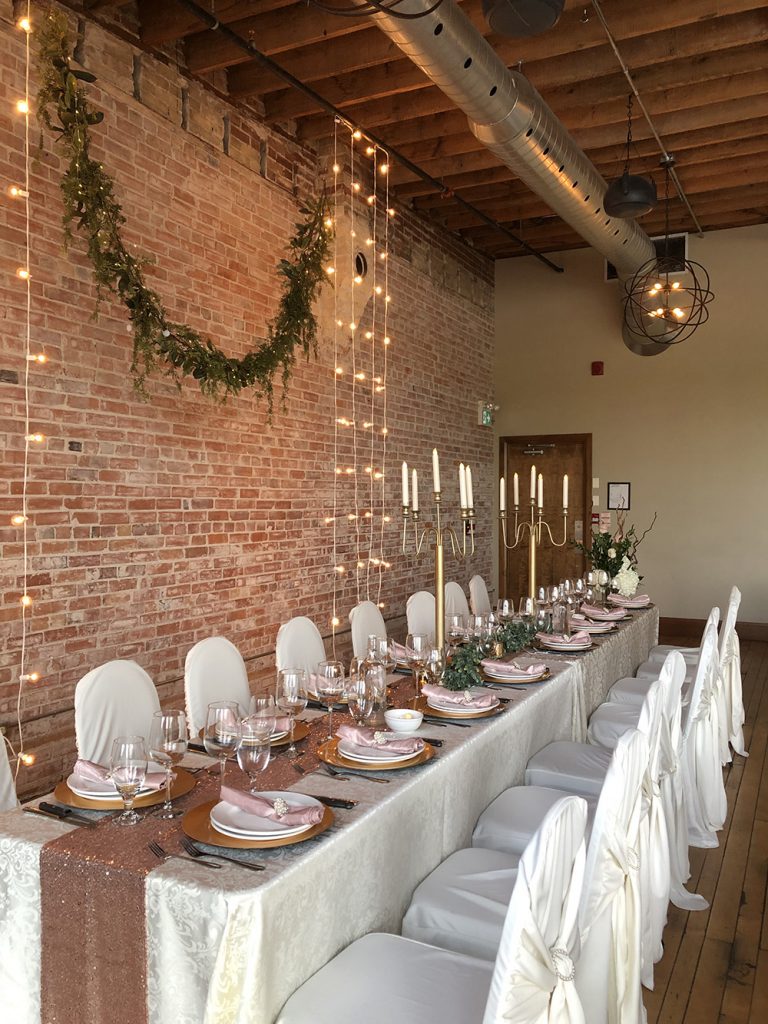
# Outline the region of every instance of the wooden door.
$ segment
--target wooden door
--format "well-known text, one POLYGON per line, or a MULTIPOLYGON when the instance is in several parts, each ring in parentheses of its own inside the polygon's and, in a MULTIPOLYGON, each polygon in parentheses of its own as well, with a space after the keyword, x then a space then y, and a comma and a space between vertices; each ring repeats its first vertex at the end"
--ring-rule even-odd
MULTIPOLYGON (((563 540, 562 479, 567 472, 569 479, 569 510, 567 532, 568 543, 563 547, 553 547, 545 530, 543 540, 537 551, 537 586, 544 586, 569 578, 581 576, 585 568, 585 558, 570 542, 574 540, 582 541, 591 534, 591 434, 531 435, 500 438, 500 474, 504 475, 507 485, 507 543, 514 543, 513 474, 518 472, 520 497, 520 521, 530 518, 530 475, 532 465, 544 477, 544 520, 549 523, 555 542, 563 540)), ((519 601, 520 597, 528 594, 528 532, 524 534, 518 547, 513 550, 506 549, 500 529, 499 574, 499 597, 519 601)))

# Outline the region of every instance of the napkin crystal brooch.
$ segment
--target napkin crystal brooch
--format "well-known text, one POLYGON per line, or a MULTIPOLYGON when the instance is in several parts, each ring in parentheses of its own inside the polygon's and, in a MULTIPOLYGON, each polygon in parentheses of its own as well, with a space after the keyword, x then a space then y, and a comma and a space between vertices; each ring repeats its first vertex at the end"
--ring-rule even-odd
POLYGON ((470 704, 473 698, 472 695, 471 690, 467 689, 464 692, 464 701, 466 704, 470 704))
POLYGON ((388 733, 383 731, 374 731, 374 742, 377 744, 381 744, 385 743, 388 739, 388 733))
POLYGON ((274 800, 274 811, 278 820, 288 813, 289 807, 285 799, 279 797, 274 800))

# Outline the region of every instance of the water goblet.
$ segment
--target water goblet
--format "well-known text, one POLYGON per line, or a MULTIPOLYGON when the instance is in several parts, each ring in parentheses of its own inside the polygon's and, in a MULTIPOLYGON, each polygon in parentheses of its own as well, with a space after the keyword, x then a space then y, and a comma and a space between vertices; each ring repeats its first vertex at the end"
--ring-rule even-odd
POLYGON ((425 665, 425 670, 430 682, 436 685, 441 685, 446 665, 446 659, 444 651, 436 647, 431 647, 428 653, 425 665))
POLYGON ((159 711, 154 713, 150 729, 148 744, 150 757, 164 767, 166 775, 165 782, 165 799, 158 817, 165 819, 173 819, 183 812, 173 810, 171 798, 172 767, 179 764, 187 751, 188 739, 186 717, 184 711, 176 709, 166 711, 159 711))
POLYGON ((271 747, 268 734, 265 738, 263 719, 249 716, 240 723, 240 735, 237 743, 236 752, 237 760, 241 769, 248 777, 251 785, 249 792, 253 795, 258 794, 257 778, 259 773, 264 771, 270 762, 271 754, 271 747))
POLYGON ((345 683, 344 667, 341 662, 329 660, 317 663, 314 681, 319 699, 328 705, 329 717, 328 723, 329 732, 327 738, 329 740, 333 739, 333 721, 332 717, 333 705, 344 695, 345 683))
POLYGON ((141 816, 133 808, 136 795, 144 784, 148 765, 148 756, 144 738, 140 736, 119 736, 113 740, 110 758, 110 777, 123 802, 124 811, 117 819, 118 825, 132 825, 142 820, 141 816))
POLYGON ((519 605, 519 615, 523 623, 530 625, 533 620, 533 617, 535 613, 535 601, 530 597, 524 596, 520 598, 519 605))
POLYGON ((229 701, 218 701, 209 704, 203 740, 206 751, 211 757, 218 757, 220 764, 220 782, 224 784, 226 759, 235 753, 240 735, 240 714, 238 702, 229 701))
POLYGON ((277 685, 277 704, 280 710, 287 714, 289 718, 290 742, 287 752, 288 758, 295 758, 298 754, 294 739, 296 715, 300 714, 306 708, 308 700, 306 673, 304 669, 287 668, 278 672, 277 685))
POLYGON ((253 722, 254 728, 260 726, 264 739, 268 741, 276 729, 277 711, 275 700, 271 693, 251 697, 249 719, 253 722))
POLYGON ((369 665, 366 669, 362 670, 353 678, 347 680, 346 693, 349 712, 354 722, 359 726, 363 726, 373 710, 376 693, 376 685, 383 674, 383 666, 369 665), (381 673, 376 671, 382 669, 381 673))
POLYGON ((465 627, 464 616, 461 614, 452 614, 448 617, 447 628, 447 636, 449 644, 453 646, 458 646, 463 640, 465 636, 465 627))
POLYGON ((409 663, 412 670, 416 694, 418 697, 419 689, 419 676, 425 665, 431 644, 431 639, 428 634, 414 633, 408 633, 406 640, 406 648, 408 652, 409 663))

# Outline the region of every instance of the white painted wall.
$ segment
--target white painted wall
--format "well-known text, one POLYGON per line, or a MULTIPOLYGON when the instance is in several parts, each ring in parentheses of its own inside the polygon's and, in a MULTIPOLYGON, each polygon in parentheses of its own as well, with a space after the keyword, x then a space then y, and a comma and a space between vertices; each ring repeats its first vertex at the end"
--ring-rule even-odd
POLYGON ((592 432, 593 438, 593 475, 600 478, 601 507, 605 507, 608 480, 629 480, 632 485, 632 508, 627 520, 644 529, 656 509, 660 519, 639 551, 644 587, 660 605, 662 616, 704 617, 713 603, 725 604, 730 585, 736 581, 744 593, 740 620, 768 622, 768 225, 714 232, 689 239, 689 257, 707 267, 715 294, 710 320, 689 340, 654 358, 635 357, 622 343, 618 286, 603 283, 603 260, 591 248, 557 255, 567 273, 557 276, 532 258, 498 261, 496 275, 497 372, 496 377, 496 434, 592 432), (591 377, 589 364, 597 359, 605 362, 605 376, 591 377))

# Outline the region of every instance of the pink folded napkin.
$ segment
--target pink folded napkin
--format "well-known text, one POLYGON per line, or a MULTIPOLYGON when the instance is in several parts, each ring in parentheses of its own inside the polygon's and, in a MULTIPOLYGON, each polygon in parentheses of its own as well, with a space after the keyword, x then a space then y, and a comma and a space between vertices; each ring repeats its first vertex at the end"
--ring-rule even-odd
POLYGON ((507 674, 517 676, 524 674, 535 676, 542 674, 546 669, 547 666, 543 663, 524 666, 520 665, 515 662, 507 662, 490 659, 485 659, 480 664, 485 668, 490 668, 495 674, 502 675, 507 674))
POLYGON ((337 731, 337 736, 361 747, 369 747, 388 751, 394 754, 414 754, 420 752, 424 746, 424 740, 418 737, 405 737, 389 738, 388 734, 377 731, 371 728, 353 726, 344 724, 337 731))
POLYGON ((645 594, 639 595, 635 595, 630 598, 622 596, 618 594, 610 594, 608 598, 609 602, 623 608, 639 608, 644 607, 650 603, 649 595, 645 594))
POLYGON ((483 709, 496 705, 499 700, 492 694, 472 694, 467 691, 453 691, 439 685, 425 684, 422 688, 422 694, 444 703, 470 708, 483 709))
POLYGON ((274 732, 276 733, 287 732, 290 728, 290 716, 285 716, 276 718, 274 732))
POLYGON ((538 633, 536 635, 538 639, 543 641, 557 644, 559 646, 579 646, 591 642, 589 634, 583 630, 570 635, 538 633))
POLYGON ((595 620, 591 619, 584 615, 578 614, 574 614, 571 618, 572 623, 578 626, 583 626, 598 627, 602 629, 612 628, 610 621, 599 622, 595 620))
POLYGON ((584 602, 581 606, 581 611, 590 617, 607 620, 618 620, 624 617, 625 612, 623 608, 617 608, 613 610, 604 609, 584 602))
MULTIPOLYGON (((110 782, 108 769, 94 762, 84 759, 78 759, 73 769, 73 774, 75 781, 90 782, 110 782)), ((142 788, 148 790, 160 790, 165 784, 166 776, 164 772, 148 772, 145 777, 145 781, 142 788)), ((176 777, 172 774, 172 779, 176 777)))
POLYGON ((391 644, 392 652, 396 660, 400 663, 406 663, 410 661, 412 653, 408 648, 401 644, 394 641, 391 644))
POLYGON ((293 826, 307 824, 317 824, 322 820, 324 809, 318 806, 303 806, 290 804, 280 798, 273 800, 264 796, 251 794, 228 786, 222 786, 220 792, 221 800, 235 806, 249 814, 275 821, 286 826, 293 826))

